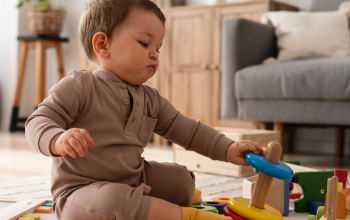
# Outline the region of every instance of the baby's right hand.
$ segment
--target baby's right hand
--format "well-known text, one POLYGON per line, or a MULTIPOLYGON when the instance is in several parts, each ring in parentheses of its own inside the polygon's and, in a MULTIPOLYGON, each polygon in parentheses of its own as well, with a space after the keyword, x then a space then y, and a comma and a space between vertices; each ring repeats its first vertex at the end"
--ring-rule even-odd
POLYGON ((71 156, 72 158, 76 158, 78 153, 79 157, 83 157, 84 155, 88 150, 88 146, 94 146, 94 143, 88 131, 84 129, 74 128, 68 130, 63 133, 57 135, 53 138, 51 143, 50 146, 51 152, 56 155, 66 156, 67 154, 71 156))

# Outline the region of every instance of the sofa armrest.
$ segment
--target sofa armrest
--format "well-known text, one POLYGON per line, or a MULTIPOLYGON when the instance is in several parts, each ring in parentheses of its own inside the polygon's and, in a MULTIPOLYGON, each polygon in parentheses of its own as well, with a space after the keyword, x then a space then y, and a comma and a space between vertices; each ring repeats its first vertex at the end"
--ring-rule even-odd
POLYGON ((252 21, 237 17, 233 17, 225 20, 223 26, 222 61, 223 59, 222 68, 222 88, 222 117, 225 119, 237 119, 237 107, 235 95, 235 85, 234 80, 236 71, 249 66, 262 63, 267 58, 272 56, 276 58, 277 50, 276 39, 274 33, 274 29, 272 26, 266 25, 252 21))

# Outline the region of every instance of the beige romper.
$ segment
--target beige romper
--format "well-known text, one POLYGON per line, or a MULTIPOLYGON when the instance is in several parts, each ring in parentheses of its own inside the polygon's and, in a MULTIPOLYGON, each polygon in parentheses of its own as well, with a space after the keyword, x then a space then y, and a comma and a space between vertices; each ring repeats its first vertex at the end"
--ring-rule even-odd
POLYGON ((157 90, 146 85, 133 86, 125 83, 114 74, 110 72, 98 70, 91 72, 80 70, 73 70, 68 75, 50 89, 48 97, 40 104, 38 108, 26 121, 26 136, 31 145, 37 150, 46 156, 53 157, 53 162, 51 175, 52 183, 53 208, 58 220, 134 220, 143 220, 147 217, 150 206, 150 196, 160 198, 181 206, 191 206, 194 189, 194 174, 184 166, 172 163, 160 163, 153 161, 147 161, 141 156, 153 132, 189 150, 195 151, 212 159, 225 161, 226 152, 229 146, 233 141, 209 126, 180 114, 167 99, 158 94, 157 90), (84 157, 54 156, 49 150, 50 142, 54 136, 72 128, 81 128, 86 129, 94 140, 95 146, 90 148, 84 157))

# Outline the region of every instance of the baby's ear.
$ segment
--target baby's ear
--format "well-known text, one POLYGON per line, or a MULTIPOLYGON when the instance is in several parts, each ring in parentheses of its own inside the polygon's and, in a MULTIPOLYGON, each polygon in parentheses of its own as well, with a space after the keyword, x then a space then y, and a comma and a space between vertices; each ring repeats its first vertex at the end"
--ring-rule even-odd
POLYGON ((96 55, 102 58, 108 58, 109 56, 108 46, 109 42, 108 38, 106 34, 102 32, 99 32, 95 34, 92 40, 93 49, 96 55))

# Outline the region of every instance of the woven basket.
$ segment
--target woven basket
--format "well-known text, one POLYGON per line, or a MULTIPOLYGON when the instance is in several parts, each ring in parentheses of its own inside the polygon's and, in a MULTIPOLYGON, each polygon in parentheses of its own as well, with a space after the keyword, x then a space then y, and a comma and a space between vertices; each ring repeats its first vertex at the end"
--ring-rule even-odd
POLYGON ((65 8, 59 7, 61 8, 51 8, 44 10, 34 5, 28 5, 27 9, 28 27, 30 32, 32 33, 49 35, 58 36, 61 32, 66 11, 65 8))
POLYGON ((185 4, 185 0, 151 0, 154 2, 158 5, 158 7, 162 8, 166 8, 170 7, 183 5, 185 4))

